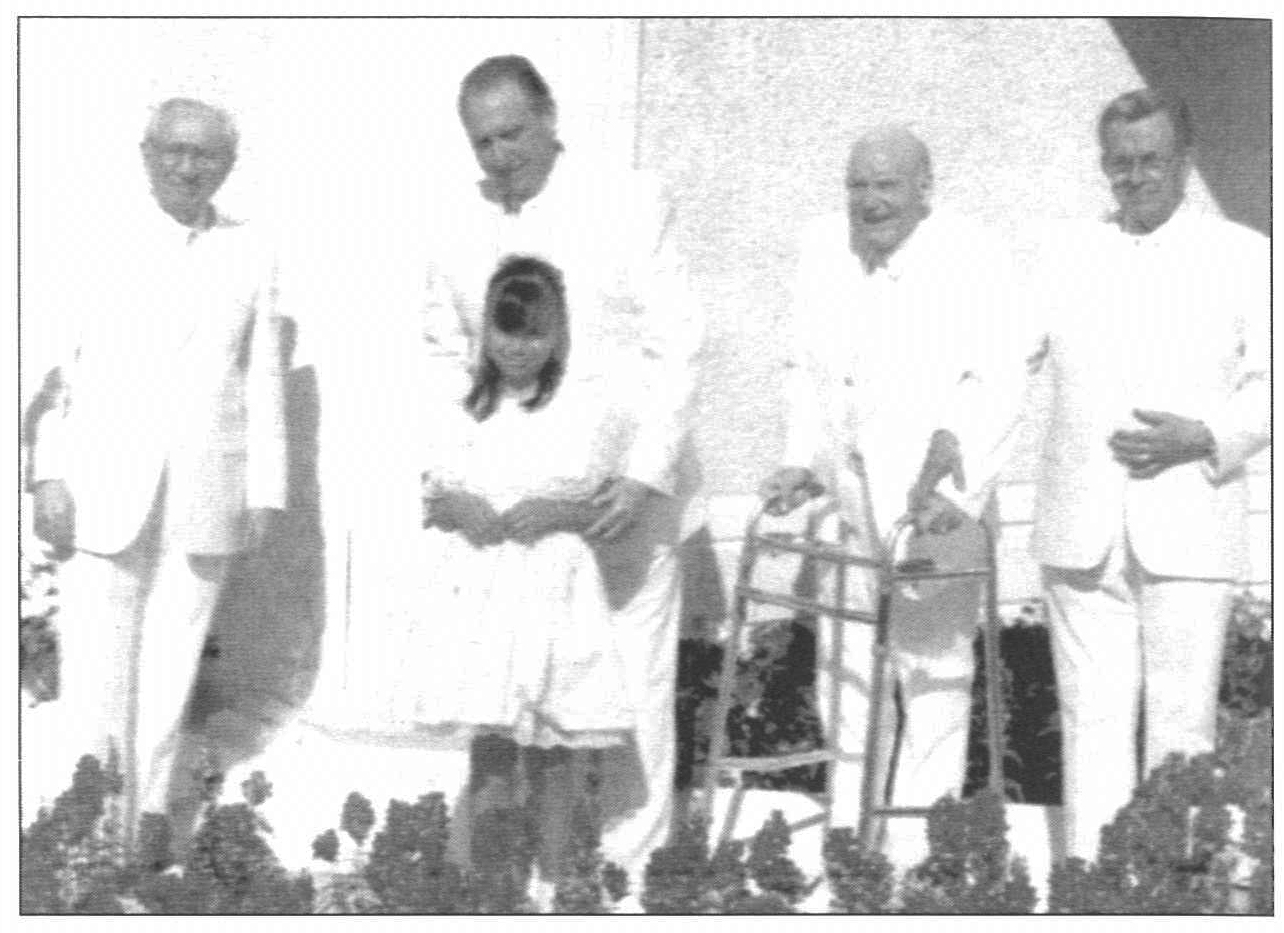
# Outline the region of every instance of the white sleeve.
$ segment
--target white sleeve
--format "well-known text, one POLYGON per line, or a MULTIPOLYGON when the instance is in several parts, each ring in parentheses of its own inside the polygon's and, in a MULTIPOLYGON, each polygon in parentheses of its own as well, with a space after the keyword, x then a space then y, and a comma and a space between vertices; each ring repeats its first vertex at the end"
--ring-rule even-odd
POLYGON ((1235 349, 1236 371, 1231 394, 1213 411, 1205 414, 1203 419, 1215 438, 1215 452, 1211 462, 1203 466, 1209 482, 1220 482, 1269 445, 1271 438, 1269 240, 1252 233, 1243 237, 1238 256, 1243 263, 1226 278, 1226 300, 1236 303, 1235 318, 1239 345, 1235 349))
POLYGON ((970 324, 969 359, 958 376, 957 390, 941 426, 954 432, 960 444, 966 488, 956 492, 951 478, 945 477, 936 488, 975 518, 983 512, 1000 475, 1031 424, 1031 375, 1038 369, 1047 347, 1043 317, 1006 251, 998 243, 977 257, 979 291, 975 305, 983 314, 970 324))
POLYGON ((53 351, 39 362, 35 373, 41 384, 31 392, 24 391, 23 395, 26 406, 24 421, 24 442, 28 445, 30 457, 27 485, 32 486, 41 481, 66 478, 70 443, 67 416, 73 401, 82 351, 86 338, 80 315, 86 309, 65 307, 51 310, 48 343, 53 351))
POLYGON ((647 389, 638 409, 638 427, 623 474, 665 494, 672 494, 676 483, 675 466, 682 443, 690 429, 702 364, 705 335, 704 311, 688 287, 685 267, 671 238, 672 213, 664 199, 658 197, 646 206, 640 219, 642 237, 638 243, 629 276, 633 301, 639 306, 645 321, 641 350, 645 365, 644 384, 647 389))
POLYGON ((424 302, 421 311, 425 364, 428 368, 428 382, 441 397, 455 403, 466 395, 470 386, 474 355, 478 350, 479 336, 469 322, 463 298, 448 275, 439 267, 431 264, 426 274, 424 302))
POLYGON ((273 262, 256 297, 251 336, 250 356, 246 377, 246 503, 249 508, 285 508, 287 500, 287 449, 285 415, 285 365, 282 337, 282 321, 277 310, 276 266, 273 262))

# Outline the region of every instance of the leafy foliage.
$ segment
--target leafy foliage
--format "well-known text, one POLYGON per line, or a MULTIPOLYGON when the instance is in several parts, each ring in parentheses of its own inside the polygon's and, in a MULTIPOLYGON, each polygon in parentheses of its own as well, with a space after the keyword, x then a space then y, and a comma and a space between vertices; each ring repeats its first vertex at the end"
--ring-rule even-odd
MULTIPOLYGON (((532 909, 525 896, 535 845, 530 818, 520 806, 485 809, 474 820, 474 866, 466 871, 446 857, 450 820, 440 793, 390 803, 379 833, 370 801, 353 792, 342 805, 338 833, 329 829, 313 841, 314 874, 289 874, 264 840, 270 830, 258 811, 273 790, 261 773, 241 785, 244 802, 218 805, 222 776, 212 769, 202 776, 206 802, 196 834, 181 853, 167 819, 145 813, 132 851, 119 831, 123 781, 115 762, 83 757, 68 788, 21 837, 20 908, 23 913, 515 913, 532 909)), ((1186 760, 1175 756, 1151 774, 1103 833, 1096 862, 1073 861, 1053 872, 1049 893, 1051 910, 1072 913, 1270 913, 1273 909, 1272 698, 1270 688, 1269 601, 1239 599, 1228 635, 1217 753, 1186 760)), ((986 792, 961 801, 941 800, 927 821, 930 855, 905 877, 901 892, 885 857, 861 852, 850 829, 833 829, 823 843, 832 910, 843 912, 1017 913, 1032 910, 1035 897, 1023 864, 1010 856, 1001 801, 986 792)), ((777 812, 748 844, 731 840, 711 849, 707 824, 697 819, 677 827, 671 843, 652 853, 640 901, 649 913, 788 913, 809 893, 809 883, 789 857, 790 831, 777 812)), ((766 634, 738 669, 736 708, 729 720, 736 754, 777 753, 820 741, 809 679, 798 674, 815 668, 810 626, 795 621, 766 634)), ((1039 665, 1046 662, 1046 632, 1020 623, 1005 634, 1003 656, 1010 669, 1011 730, 1021 759, 1007 762, 1006 777, 1020 781, 1026 800, 1044 798, 1056 768, 1045 753, 1026 754, 1056 740, 1054 698, 1039 665), (1038 706, 1031 731, 1020 724, 1027 705, 1038 706), (1030 781, 1045 781, 1037 795, 1030 792, 1030 781)), ((626 894, 627 880, 598 853, 600 815, 594 794, 576 807, 570 874, 555 892, 555 911, 601 914, 626 894)), ((693 726, 711 710, 717 646, 684 644, 680 702, 687 767, 700 758, 693 726)), ((784 774, 783 786, 812 787, 820 772, 784 774)), ((969 771, 975 787, 985 776, 969 771)))
POLYGON ((943 797, 934 804, 926 822, 930 851, 924 862, 909 871, 906 879, 902 908, 907 913, 960 914, 1012 914, 1033 912, 1037 899, 1023 860, 1011 857, 1006 837, 1007 829, 1003 799, 985 790, 965 802, 943 797))
POLYGON ((1262 769, 1271 759, 1270 713, 1230 739, 1244 744, 1231 746, 1224 740, 1217 753, 1192 757, 1173 755, 1151 772, 1110 824, 1103 828, 1097 859, 1091 864, 1077 858, 1054 870, 1050 883, 1049 907, 1055 913, 1222 914, 1236 912, 1270 913, 1272 902, 1273 844, 1271 838, 1272 792, 1262 769), (1242 814, 1242 832, 1234 832, 1234 814, 1242 814), (1244 864, 1250 867, 1247 878, 1232 877, 1244 864))
POLYGON ((889 911, 895 886, 894 870, 884 854, 867 852, 859 845, 855 831, 849 827, 840 827, 830 831, 824 841, 823 852, 826 874, 831 893, 830 909, 840 913, 861 914, 881 914, 889 911))
POLYGON ((553 906, 554 912, 576 914, 595 914, 608 913, 612 904, 624 898, 628 892, 628 877, 618 866, 604 860, 599 851, 600 837, 600 807, 595 793, 591 793, 588 797, 578 802, 574 812, 569 877, 558 885, 553 906))
POLYGON ((19 666, 21 686, 35 703, 57 699, 60 690, 57 618, 58 613, 56 563, 49 561, 34 563, 23 561, 20 582, 19 645, 19 666))
POLYGON ((391 913, 442 913, 458 911, 460 907, 468 904, 467 883, 461 868, 446 858, 449 821, 443 796, 438 792, 421 796, 413 805, 397 800, 390 801, 384 827, 373 839, 369 861, 365 868, 365 877, 381 905, 381 911, 391 913))
POLYGON ((664 914, 790 913, 809 890, 802 873, 787 855, 791 833, 781 813, 776 811, 750 842, 747 859, 744 843, 734 840, 722 842, 710 853, 707 820, 698 816, 679 825, 670 844, 654 851, 645 872, 645 887, 641 900, 647 913, 664 914))
MULTIPOLYGON (((763 624, 753 628, 751 650, 737 659, 733 695, 727 721, 730 755, 781 754, 821 747, 823 733, 814 701, 815 639, 811 620, 786 620, 773 624, 763 624)), ((676 784, 682 788, 691 782, 694 767, 706 761, 712 729, 722 652, 721 646, 703 639, 685 639, 680 643, 676 710, 679 751, 676 784)), ((774 789, 802 789, 815 792, 823 789, 823 765, 810 765, 779 772, 745 773, 746 786, 774 789)))

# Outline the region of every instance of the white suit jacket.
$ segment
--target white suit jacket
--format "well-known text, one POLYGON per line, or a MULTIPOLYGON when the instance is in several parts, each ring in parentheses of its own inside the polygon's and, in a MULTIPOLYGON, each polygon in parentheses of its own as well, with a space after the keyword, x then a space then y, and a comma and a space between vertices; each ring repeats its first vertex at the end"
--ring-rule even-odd
POLYGON ((568 378, 599 376, 618 346, 649 361, 649 378, 637 386, 639 426, 624 474, 668 495, 664 523, 683 538, 703 523, 703 501, 699 494, 699 472, 690 435, 704 336, 703 312, 686 287, 685 271, 671 241, 671 208, 654 177, 640 172, 602 172, 563 153, 554 168, 545 189, 511 216, 472 189, 452 196, 431 250, 423 335, 439 366, 442 399, 453 405, 467 393, 470 370, 479 352, 486 284, 502 258, 515 254, 537 255, 562 270, 567 293, 571 338, 568 378))
POLYGON ((190 553, 230 553, 242 548, 246 507, 284 507, 286 466, 279 327, 273 311, 270 254, 248 228, 221 217, 199 234, 171 219, 150 201, 145 211, 72 271, 77 286, 64 291, 65 307, 53 310, 68 315, 60 404, 41 419, 34 443, 32 481, 59 478, 67 482, 76 506, 76 547, 100 554, 114 554, 131 545, 148 516, 163 473, 166 477, 165 508, 181 545, 190 553))
MULTIPOLYGON (((916 479, 934 430, 951 429, 961 440, 968 490, 955 500, 976 517, 983 510, 998 469, 1015 439, 1026 376, 1025 349, 1031 342, 1009 251, 980 225, 944 211, 933 211, 878 271, 868 275, 850 248, 847 216, 841 212, 814 220, 802 233, 793 307, 787 329, 790 338, 786 377, 786 465, 809 467, 843 505, 844 516, 864 540, 883 539, 906 509, 907 492, 916 479)), ((953 491, 948 478, 937 488, 947 495, 953 491)))
POLYGON ((1046 379, 1046 407, 1034 415, 1043 432, 1032 554, 1044 565, 1086 569, 1101 563, 1122 529, 1144 569, 1162 576, 1232 578, 1244 572, 1247 550, 1245 461, 1269 444, 1269 240, 1244 227, 1184 205, 1164 226, 1146 236, 1128 236, 1113 221, 1059 224, 1045 239, 1037 272, 1051 312, 1042 378, 1046 379), (1118 428, 1142 428, 1131 416, 1133 408, 1166 411, 1206 422, 1217 443, 1213 461, 1177 466, 1150 480, 1131 480, 1110 453, 1106 439, 1118 428))

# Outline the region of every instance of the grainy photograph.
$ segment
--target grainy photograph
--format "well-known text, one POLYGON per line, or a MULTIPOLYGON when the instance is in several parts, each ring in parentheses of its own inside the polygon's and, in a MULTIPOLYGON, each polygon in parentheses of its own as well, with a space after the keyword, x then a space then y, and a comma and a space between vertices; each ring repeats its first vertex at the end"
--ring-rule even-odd
POLYGON ((1272 20, 1228 17, 291 17, 17 16, 18 456, 18 907, 22 915, 566 914, 1275 915, 1270 442, 1272 20))

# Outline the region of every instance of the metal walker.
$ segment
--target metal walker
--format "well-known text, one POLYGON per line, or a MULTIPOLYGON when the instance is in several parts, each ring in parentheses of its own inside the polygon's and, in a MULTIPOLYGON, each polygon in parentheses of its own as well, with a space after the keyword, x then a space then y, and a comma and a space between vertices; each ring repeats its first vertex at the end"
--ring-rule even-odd
MULTIPOLYGON (((730 839, 746 790, 740 778, 742 771, 770 772, 838 760, 843 631, 846 623, 875 625, 868 724, 865 740, 865 762, 857 837, 862 851, 874 851, 886 818, 927 817, 931 801, 918 806, 889 806, 875 793, 879 768, 872 766, 880 744, 879 726, 887 691, 892 596, 898 584, 975 577, 985 579, 985 620, 983 634, 989 790, 1002 795, 1004 788, 1002 769, 1004 757, 1001 701, 1000 624, 997 609, 997 567, 994 534, 983 521, 986 558, 984 566, 940 571, 932 560, 896 561, 896 556, 913 527, 908 515, 898 520, 884 540, 879 557, 863 557, 849 552, 850 532, 845 526, 839 542, 818 541, 817 526, 826 513, 812 514, 803 535, 759 532, 766 510, 760 508, 748 522, 740 558, 729 634, 723 654, 710 748, 704 778, 704 812, 712 817, 716 789, 723 774, 731 772, 737 780, 718 841, 730 839), (815 615, 818 628, 824 618, 831 626, 825 748, 773 756, 729 756, 726 724, 732 700, 737 654, 746 626, 770 623, 749 621, 750 605, 768 605, 815 615), (771 592, 754 586, 753 571, 762 553, 792 553, 836 568, 833 604, 788 593, 771 592), (852 567, 878 575, 877 611, 872 614, 847 608, 846 577, 852 567)), ((824 811, 790 826, 793 831, 820 822, 825 833, 833 822, 832 801, 833 769, 827 771, 825 791, 818 795, 824 811)))

